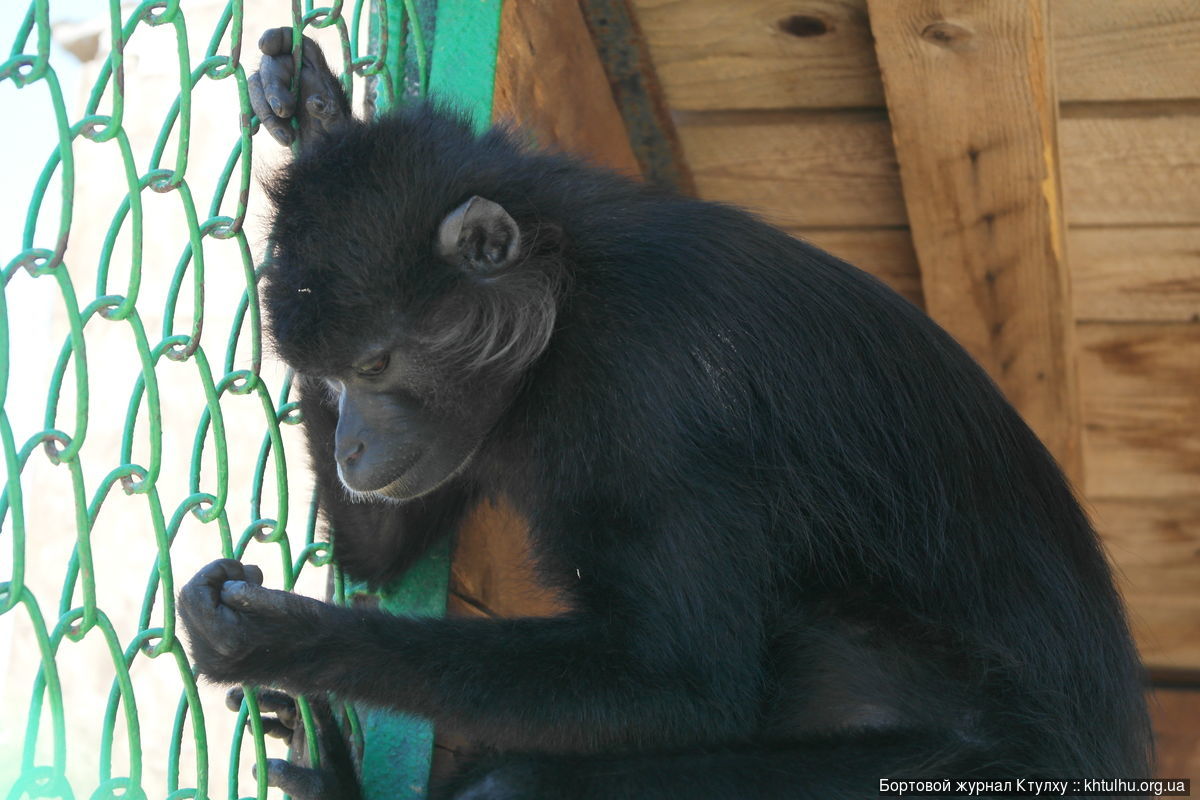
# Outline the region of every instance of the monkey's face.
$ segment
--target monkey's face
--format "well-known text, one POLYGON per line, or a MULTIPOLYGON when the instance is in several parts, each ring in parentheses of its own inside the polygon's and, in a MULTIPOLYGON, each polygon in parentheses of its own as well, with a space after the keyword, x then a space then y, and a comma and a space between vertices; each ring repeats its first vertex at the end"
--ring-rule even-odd
MULTIPOLYGON (((429 297, 420 307, 407 306, 383 286, 372 296, 365 276, 317 269, 274 272, 266 290, 276 343, 289 362, 302 373, 323 378, 338 413, 333 454, 341 481, 351 492, 405 501, 425 495, 463 472, 496 422, 523 370, 545 347, 554 323, 553 284, 540 271, 512 269, 529 261, 521 256, 519 227, 500 205, 474 196, 443 217, 431 253, 417 256, 404 272, 413 284, 432 283, 439 291, 411 292, 429 297)), ((284 262, 323 264, 322 251, 312 247, 303 253, 285 253, 284 262)))
MULTIPOLYGON (((278 193, 274 258, 264 277, 263 296, 277 353, 300 373, 325 382, 338 413, 333 454, 340 479, 351 492, 405 501, 430 493, 465 470, 506 407, 514 386, 549 343, 556 317, 557 257, 531 257, 517 221, 499 204, 476 195, 441 213, 437 224, 345 213, 318 227, 299 223, 311 217, 313 198, 298 181, 278 193), (396 231, 415 231, 411 240, 397 241, 396 231)), ((415 213, 415 204, 394 204, 415 213)))
POLYGON ((427 494, 462 472, 468 465, 502 406, 496 392, 484 392, 467 404, 462 396, 466 387, 451 385, 440 369, 428 365, 410 345, 365 346, 356 360, 325 380, 339 412, 333 451, 341 481, 352 492, 405 501, 427 494))

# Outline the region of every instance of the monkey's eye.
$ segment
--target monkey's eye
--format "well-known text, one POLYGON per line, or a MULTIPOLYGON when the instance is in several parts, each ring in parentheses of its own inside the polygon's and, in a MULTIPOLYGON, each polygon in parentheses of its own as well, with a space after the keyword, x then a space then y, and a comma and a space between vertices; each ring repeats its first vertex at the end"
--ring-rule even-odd
POLYGON ((385 353, 376 357, 371 361, 361 364, 355 368, 356 373, 361 376, 371 377, 381 374, 388 366, 390 362, 390 355, 385 353))

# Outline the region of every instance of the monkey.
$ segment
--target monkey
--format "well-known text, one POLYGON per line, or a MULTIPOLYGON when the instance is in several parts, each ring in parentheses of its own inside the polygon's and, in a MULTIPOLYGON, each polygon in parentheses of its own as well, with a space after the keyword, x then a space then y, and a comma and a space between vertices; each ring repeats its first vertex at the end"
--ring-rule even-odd
MULTIPOLYGON (((480 755, 434 791, 453 799, 877 798, 881 779, 1060 777, 1149 774, 1150 738, 1137 655, 1099 538, 1056 462, 981 368, 930 318, 870 275, 734 207, 682 196, 522 142, 500 127, 477 136, 455 111, 427 102, 370 122, 358 121, 315 43, 304 40, 300 101, 290 98, 291 29, 267 31, 249 93, 262 124, 282 144, 299 137, 299 154, 265 185, 273 206, 270 258, 260 292, 276 353, 295 370, 321 503, 345 572, 378 587, 398 576, 433 542, 453 534, 472 504, 502 497, 527 520, 536 574, 563 599, 563 614, 536 618, 412 618, 331 604, 263 587, 259 569, 227 558, 206 566, 181 591, 178 605, 196 670, 208 680, 346 700, 421 715, 478 743, 480 755)), ((310 796, 347 796, 355 791, 280 761, 271 780, 310 796)))

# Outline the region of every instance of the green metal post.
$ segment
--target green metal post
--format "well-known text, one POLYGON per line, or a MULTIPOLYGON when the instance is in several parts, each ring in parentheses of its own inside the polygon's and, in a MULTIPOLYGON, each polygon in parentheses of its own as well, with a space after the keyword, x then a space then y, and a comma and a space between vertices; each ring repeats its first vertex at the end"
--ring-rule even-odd
MULTIPOLYGON (((200 555, 277 562, 283 589, 294 589, 302 572, 329 564, 330 547, 316 539, 315 501, 305 517, 289 519, 289 492, 309 489, 289 480, 282 429, 301 422, 289 377, 264 367, 255 250, 253 161, 275 145, 258 131, 246 84, 259 59, 242 29, 245 0, 226 0, 220 6, 176 0, 96 0, 99 56, 84 70, 52 48, 52 28, 75 3, 24 0, 0 11, 0 85, 7 99, 41 98, 42 109, 0 129, 0 144, 11 166, 33 159, 28 181, 0 175, 5 199, 25 211, 9 235, 0 229, 0 453, 6 470, 0 489, 0 636, 18 643, 0 664, 6 706, 0 713, 0 797, 266 798, 265 734, 255 693, 249 690, 234 722, 197 680, 175 621, 175 592, 195 566, 178 562, 200 555), (211 168, 191 150, 199 142, 218 145, 224 165, 211 168), (162 82, 143 80, 156 69, 175 86, 157 109, 149 100, 162 82), (93 82, 81 105, 73 102, 72 73, 93 82), (224 106, 201 111, 213 85, 228 93, 224 106), (111 530, 118 504, 142 522, 111 530), (176 228, 152 222, 151 206, 174 213, 176 228), (194 381, 193 397, 181 401, 171 394, 181 379, 194 381), (47 507, 65 514, 67 525, 38 518, 47 507), (145 693, 154 673, 168 699, 145 693), (42 557, 62 545, 61 564, 42 557), (259 766, 257 783, 247 780, 250 762, 259 766), (223 301, 232 319, 212 314, 223 301)), ((334 0, 329 5, 279 0, 297 32, 320 27, 339 39, 346 87, 354 76, 376 76, 379 109, 432 94, 459 107, 484 128, 490 118, 501 0, 375 0, 372 44, 359 48, 360 21, 371 0, 334 0)), ((367 798, 420 798, 426 793, 434 730, 422 719, 370 712, 350 721, 356 736, 364 733, 364 782, 367 798)), ((444 615, 451 543, 443 540, 378 602, 396 614, 444 615)), ((336 574, 334 596, 344 602, 348 589, 336 574)))

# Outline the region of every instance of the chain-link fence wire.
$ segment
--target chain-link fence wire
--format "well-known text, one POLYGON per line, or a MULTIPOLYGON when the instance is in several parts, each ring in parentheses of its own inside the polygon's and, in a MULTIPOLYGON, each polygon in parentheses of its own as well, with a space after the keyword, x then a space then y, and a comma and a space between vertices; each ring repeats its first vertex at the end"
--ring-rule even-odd
MULTIPOLYGON (((308 478, 289 372, 265 355, 256 292, 256 257, 266 249, 254 172, 285 155, 259 128, 248 101, 247 78, 257 64, 255 39, 266 28, 288 23, 318 39, 358 100, 377 93, 380 107, 423 91, 428 77, 427 39, 414 0, 338 1, 322 9, 296 0, 244 3, 240 0, 149 0, 137 4, 36 0, 2 9, 12 51, 0 66, 1 143, 0 176, 7 216, 24 223, 0 228, 0 247, 7 251, 0 302, 0 437, 6 468, 0 527, 0 792, 15 797, 265 797, 265 768, 253 779, 248 765, 283 754, 280 743, 265 744, 253 692, 236 715, 223 709, 223 692, 197 682, 180 641, 173 606, 178 585, 212 557, 232 557, 263 565, 269 585, 324 596, 330 547, 316 538, 315 498, 308 478), (386 67, 398 50, 411 54, 394 81, 386 67), (61 19, 62 4, 95 16, 76 23, 61 19)), ((334 575, 335 597, 345 591, 334 575)))

